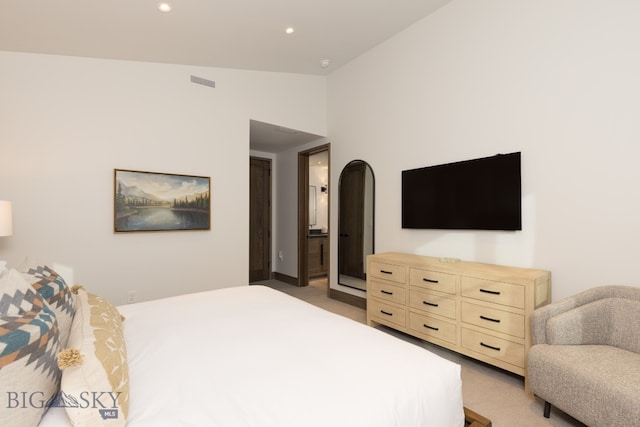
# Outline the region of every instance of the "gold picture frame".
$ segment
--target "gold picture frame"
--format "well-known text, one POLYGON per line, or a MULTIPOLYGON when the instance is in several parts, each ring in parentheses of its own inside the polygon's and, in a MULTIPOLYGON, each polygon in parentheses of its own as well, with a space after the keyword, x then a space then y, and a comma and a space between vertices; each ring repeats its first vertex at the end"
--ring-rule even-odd
POLYGON ((141 171, 122 169, 114 169, 114 233, 128 232, 161 231, 211 230, 211 185, 209 177, 190 175, 141 171))

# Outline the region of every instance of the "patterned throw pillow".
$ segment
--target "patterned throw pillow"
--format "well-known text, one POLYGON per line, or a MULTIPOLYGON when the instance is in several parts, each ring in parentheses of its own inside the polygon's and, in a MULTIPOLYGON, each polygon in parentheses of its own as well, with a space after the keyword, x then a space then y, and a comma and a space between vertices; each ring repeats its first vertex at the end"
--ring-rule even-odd
POLYGON ((35 291, 17 270, 9 270, 0 275, 0 426, 37 425, 47 408, 47 404, 55 395, 58 389, 61 373, 57 366, 56 357, 61 348, 56 317, 41 295, 35 291))
POLYGON ((74 295, 61 276, 55 271, 48 266, 27 260, 20 269, 29 283, 34 287, 38 293, 42 295, 56 315, 60 332, 60 341, 63 347, 66 345, 72 320, 75 313, 74 295))
MULTIPOLYGON (((129 407, 129 382, 128 369, 121 317, 116 308, 106 300, 79 288, 76 297, 76 314, 74 318, 67 346, 73 353, 82 357, 73 357, 78 365, 66 367, 62 370, 61 394, 67 402, 80 401, 81 396, 99 396, 99 400, 89 405, 64 404, 65 410, 73 425, 78 426, 125 426, 129 407)), ((66 354, 72 353, 65 349, 66 354)))

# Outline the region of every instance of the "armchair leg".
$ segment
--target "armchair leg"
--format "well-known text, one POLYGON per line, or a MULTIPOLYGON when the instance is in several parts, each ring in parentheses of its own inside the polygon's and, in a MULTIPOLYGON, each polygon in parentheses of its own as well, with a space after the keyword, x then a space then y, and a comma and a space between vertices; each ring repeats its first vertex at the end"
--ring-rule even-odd
POLYGON ((544 417, 546 418, 550 418, 550 415, 551 405, 549 402, 545 401, 544 404, 544 417))

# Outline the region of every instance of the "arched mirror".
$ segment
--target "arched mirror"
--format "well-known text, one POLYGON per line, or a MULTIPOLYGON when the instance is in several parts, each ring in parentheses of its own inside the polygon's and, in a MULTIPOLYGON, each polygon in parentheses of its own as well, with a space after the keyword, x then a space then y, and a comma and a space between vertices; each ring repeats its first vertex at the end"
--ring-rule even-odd
POLYGON ((374 203, 375 185, 373 172, 369 164, 361 160, 353 160, 346 165, 341 173, 339 183, 339 219, 338 266, 338 284, 366 291, 366 256, 374 252, 374 203))

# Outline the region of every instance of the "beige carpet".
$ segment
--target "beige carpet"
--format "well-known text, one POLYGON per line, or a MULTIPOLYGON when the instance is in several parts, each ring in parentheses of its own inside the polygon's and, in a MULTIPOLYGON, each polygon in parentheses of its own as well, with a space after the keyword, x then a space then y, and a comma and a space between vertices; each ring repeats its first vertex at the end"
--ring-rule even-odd
MULTIPOLYGON (((462 371, 464 405, 492 421, 493 427, 532 427, 545 426, 568 427, 584 427, 582 423, 553 408, 550 419, 543 418, 543 402, 539 399, 530 398, 524 392, 523 378, 430 344, 385 327, 379 327, 380 330, 417 345, 461 365, 462 371)), ((274 280, 265 281, 257 283, 269 286, 332 312, 342 315, 362 323, 366 323, 366 313, 362 309, 327 298, 327 279, 312 281, 308 287, 300 288, 274 280)))

